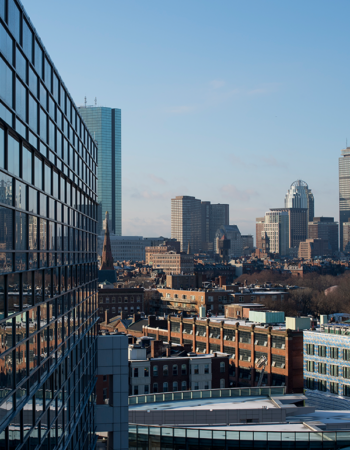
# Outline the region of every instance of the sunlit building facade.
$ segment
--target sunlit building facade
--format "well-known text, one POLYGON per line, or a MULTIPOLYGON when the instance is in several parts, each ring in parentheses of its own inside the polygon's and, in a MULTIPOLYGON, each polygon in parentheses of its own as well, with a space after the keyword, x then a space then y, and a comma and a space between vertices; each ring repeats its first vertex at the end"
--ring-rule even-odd
POLYGON ((98 146, 98 200, 99 204, 98 215, 98 234, 102 234, 102 221, 105 217, 106 212, 108 212, 110 221, 110 232, 118 236, 122 235, 122 205, 121 164, 121 110, 114 108, 92 106, 88 107, 80 107, 79 111, 87 126, 98 146))
POLYGON ((83 449, 95 448, 94 423, 94 392, 96 368, 97 275, 96 238, 97 220, 97 148, 57 70, 22 6, 17 0, 0 0, 0 344, 0 449, 26 448, 75 448, 78 441, 83 449))
POLYGON ((347 239, 344 242, 344 232, 343 227, 345 222, 347 222, 350 218, 350 148, 345 148, 347 149, 342 150, 341 155, 342 155, 339 159, 339 220, 340 242, 340 251, 344 251, 348 243, 347 239))

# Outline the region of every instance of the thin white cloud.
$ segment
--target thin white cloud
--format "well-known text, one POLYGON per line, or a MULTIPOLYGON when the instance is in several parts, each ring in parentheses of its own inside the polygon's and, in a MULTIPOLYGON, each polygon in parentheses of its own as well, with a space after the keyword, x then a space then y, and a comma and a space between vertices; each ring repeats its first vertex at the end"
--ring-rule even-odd
POLYGON ((156 184, 163 185, 167 184, 166 180, 164 180, 164 179, 153 174, 150 174, 149 177, 152 181, 156 183, 156 184))
POLYGON ((222 195, 227 198, 238 201, 249 201, 252 196, 257 196, 258 194, 257 192, 251 189, 239 190, 236 186, 231 184, 227 184, 227 185, 222 186, 220 190, 222 195))
POLYGON ((218 79, 211 81, 210 84, 211 85, 213 89, 218 89, 226 85, 225 81, 218 79))

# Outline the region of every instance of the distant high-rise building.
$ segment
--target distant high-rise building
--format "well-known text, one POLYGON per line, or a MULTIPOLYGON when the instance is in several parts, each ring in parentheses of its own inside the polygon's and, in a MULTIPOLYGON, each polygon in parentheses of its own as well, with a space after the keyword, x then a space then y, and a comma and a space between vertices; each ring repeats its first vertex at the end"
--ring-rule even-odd
POLYGON ((307 222, 308 213, 307 208, 300 208, 294 207, 292 208, 271 208, 271 211, 276 212, 287 212, 289 220, 289 249, 299 249, 299 243, 307 239, 308 229, 308 220, 307 222))
POLYGON ((338 250, 338 223, 334 221, 334 217, 314 217, 313 221, 308 223, 308 233, 309 239, 322 239, 328 241, 332 254, 335 254, 338 250))
POLYGON ((214 246, 215 234, 221 226, 229 225, 229 204, 212 204, 208 201, 202 201, 201 204, 202 217, 201 218, 201 232, 202 234, 201 241, 202 239, 201 248, 204 251, 214 251, 214 246))
POLYGON ((314 215, 314 197, 311 191, 308 187, 307 183, 301 180, 296 180, 298 181, 293 182, 285 197, 284 204, 285 208, 307 208, 308 212, 307 217, 308 222, 312 222, 314 215))
POLYGON ((342 155, 339 159, 339 220, 340 242, 340 250, 344 252, 346 244, 344 241, 343 224, 347 222, 350 218, 350 147, 349 147, 341 151, 341 155, 342 155))
MULTIPOLYGON (((96 449, 96 427, 94 398, 97 370, 97 260, 96 248, 97 202, 96 190, 97 148, 73 100, 21 3, 17 0, 0 0, 0 338, 1 344, 0 367, 1 396, 0 403, 0 449, 72 449, 77 447, 88 450, 96 449)), ((61 50, 70 54, 73 60, 82 49, 83 42, 72 39, 70 49, 61 45, 61 50)), ((52 30, 60 42, 59 32, 64 33, 63 28, 52 30)), ((55 17, 45 18, 53 24, 55 17)), ((113 431, 118 427, 113 422, 113 431)))
POLYGON ((194 253, 199 251, 201 247, 201 239, 202 235, 201 231, 201 200, 195 198, 190 196, 178 196, 171 200, 171 238, 179 241, 180 243, 182 252, 187 252, 188 248, 188 244, 190 244, 190 251, 194 253))
POLYGON ((260 218, 256 218, 256 248, 261 250, 262 248, 263 250, 263 237, 264 229, 265 217, 258 217, 260 218))
POLYGON ((121 110, 114 108, 90 106, 92 107, 80 107, 79 111, 85 122, 91 134, 97 143, 98 151, 98 184, 97 188, 99 205, 98 214, 98 234, 101 234, 103 227, 102 222, 108 210, 111 223, 110 233, 121 236, 122 232, 122 186, 121 181, 122 177, 121 168, 121 110))
MULTIPOLYGON (((220 254, 220 250, 223 250, 223 248, 220 249, 220 241, 228 241, 230 244, 228 248, 224 248, 227 250, 227 256, 231 258, 238 257, 242 256, 243 252, 243 243, 240 231, 237 225, 222 225, 217 231, 215 235, 215 253, 220 254)), ((222 242, 225 247, 227 243, 222 242)))
POLYGON ((343 242, 343 251, 347 253, 350 253, 350 221, 348 222, 343 222, 343 230, 342 234, 343 242))
POLYGON ((268 241, 268 251, 271 253, 278 254, 281 256, 285 256, 288 254, 289 246, 289 215, 287 210, 269 210, 265 215, 264 229, 265 237, 268 241))

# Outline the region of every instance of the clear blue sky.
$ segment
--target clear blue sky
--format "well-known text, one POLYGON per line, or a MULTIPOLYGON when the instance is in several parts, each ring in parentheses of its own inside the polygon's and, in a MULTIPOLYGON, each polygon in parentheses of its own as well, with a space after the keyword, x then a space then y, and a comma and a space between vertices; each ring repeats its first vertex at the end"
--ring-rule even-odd
POLYGON ((292 182, 298 179, 306 180, 315 195, 315 215, 334 216, 338 221, 338 158, 350 135, 349 112, 349 28, 350 4, 349 0, 326 1, 314 0, 280 1, 211 1, 203 0, 179 1, 59 0, 22 0, 26 9, 77 105, 83 104, 85 95, 89 104, 93 104, 95 96, 99 106, 122 108, 123 235, 170 236, 170 199, 176 195, 192 195, 212 203, 230 203, 230 223, 238 225, 242 234, 255 233, 255 218, 263 215, 271 207, 281 207, 287 190, 292 182))

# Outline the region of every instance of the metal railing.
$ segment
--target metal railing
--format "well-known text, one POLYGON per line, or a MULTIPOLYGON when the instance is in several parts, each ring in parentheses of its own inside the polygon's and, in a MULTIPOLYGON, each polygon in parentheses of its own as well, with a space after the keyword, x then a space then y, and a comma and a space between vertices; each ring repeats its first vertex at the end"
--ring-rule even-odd
POLYGON ((239 397, 260 396, 281 396, 285 394, 285 386, 279 386, 277 387, 250 387, 214 389, 169 392, 165 393, 152 394, 133 396, 129 396, 128 401, 130 406, 134 405, 150 403, 154 403, 198 399, 221 398, 239 397))
MULTIPOLYGON (((342 448, 350 444, 350 431, 321 432, 311 431, 299 431, 295 432, 281 431, 255 431, 233 430, 215 430, 211 429, 162 426, 149 426, 129 424, 129 442, 137 441, 139 435, 144 436, 148 436, 151 441, 154 436, 157 441, 162 443, 162 436, 169 445, 169 438, 176 442, 177 438, 182 439, 181 443, 183 443, 183 439, 196 440, 200 439, 203 444, 210 441, 218 442, 231 441, 233 447, 239 447, 239 442, 246 442, 245 449, 247 445, 247 441, 253 443, 251 448, 259 443, 273 443, 273 448, 277 448, 278 442, 288 444, 288 442, 296 442, 309 444, 307 448, 320 448, 335 449, 342 448)), ((141 438, 144 443, 144 438, 141 438)))

